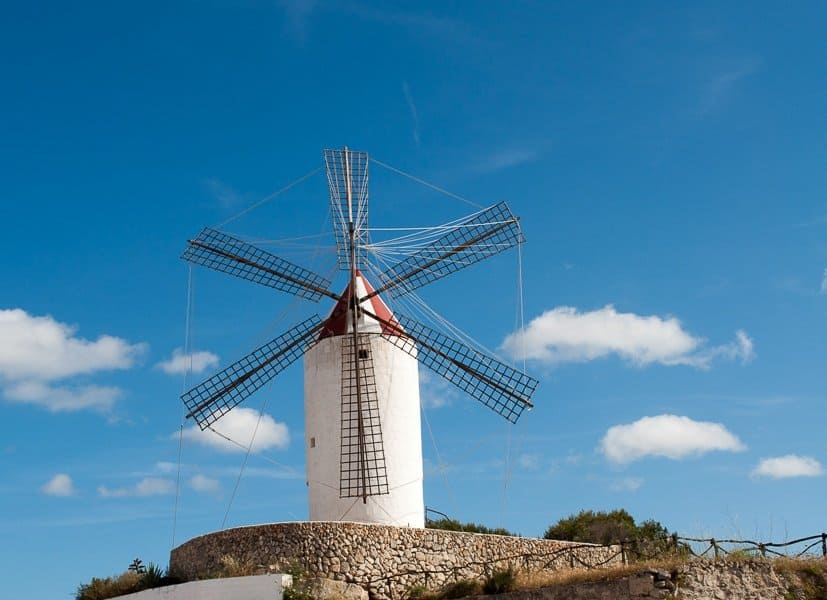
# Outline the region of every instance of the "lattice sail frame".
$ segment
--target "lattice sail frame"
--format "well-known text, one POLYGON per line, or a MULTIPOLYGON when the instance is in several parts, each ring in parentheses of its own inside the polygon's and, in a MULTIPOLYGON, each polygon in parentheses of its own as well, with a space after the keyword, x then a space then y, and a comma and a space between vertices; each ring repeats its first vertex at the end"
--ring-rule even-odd
POLYGON ((316 334, 321 330, 322 322, 318 315, 314 315, 287 331, 188 391, 181 397, 188 411, 187 418, 193 417, 201 429, 206 429, 302 356, 316 341, 316 334))
POLYGON ((349 215, 352 214, 355 232, 356 269, 361 268, 366 263, 367 257, 366 248, 368 241, 368 171, 369 157, 367 152, 354 151, 346 149, 324 149, 324 159, 328 183, 331 213, 336 241, 339 268, 346 271, 350 269, 350 254, 349 215), (350 194, 348 194, 348 179, 350 183, 350 194))
POLYGON ((427 326, 395 312, 395 317, 407 334, 403 336, 382 334, 384 338, 397 347, 417 358, 427 367, 472 397, 512 423, 516 423, 524 410, 533 407, 530 399, 538 384, 537 380, 509 366, 427 326))
POLYGON ((316 302, 324 295, 331 295, 327 291, 330 286, 329 280, 311 271, 220 231, 205 227, 195 239, 191 240, 181 258, 186 261, 232 275, 268 287, 316 302))
POLYGON ((346 333, 342 341, 341 414, 340 451, 340 499, 389 494, 389 489, 376 385, 371 340, 378 334, 358 334, 358 347, 354 353, 354 336, 346 333), (357 398, 357 378, 356 360, 359 360, 358 378, 361 398, 357 398))

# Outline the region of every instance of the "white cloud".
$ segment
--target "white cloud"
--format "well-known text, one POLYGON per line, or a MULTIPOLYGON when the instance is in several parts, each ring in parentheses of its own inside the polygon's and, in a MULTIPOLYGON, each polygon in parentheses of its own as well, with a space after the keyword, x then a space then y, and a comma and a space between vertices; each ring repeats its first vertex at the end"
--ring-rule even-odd
POLYGON ((760 59, 752 58, 747 58, 725 65, 706 81, 702 87, 698 111, 699 116, 706 116, 723 106, 729 99, 742 81, 755 72, 761 65, 760 59))
MULTIPOLYGON (((263 413, 259 424, 259 413, 255 410, 248 408, 236 408, 223 416, 213 427, 217 431, 238 443, 230 442, 209 429, 202 431, 196 425, 183 431, 184 439, 225 452, 245 452, 255 431, 255 438, 252 449, 254 453, 260 452, 273 448, 286 448, 289 443, 289 433, 287 425, 276 421, 269 415, 263 413)), ((177 438, 179 434, 175 433, 173 437, 177 438)))
POLYGON ((721 424, 711 422, 695 421, 687 417, 666 414, 656 416, 644 417, 630 424, 618 425, 609 428, 601 442, 601 450, 610 461, 618 463, 627 463, 649 456, 655 456, 677 459, 701 455, 711 451, 740 451, 746 448, 744 444, 721 424))
POLYGON ((450 405, 456 395, 454 386, 441 377, 433 375, 428 371, 424 369, 420 371, 420 399, 422 407, 429 409, 438 409, 450 405))
POLYGON ((216 479, 210 478, 201 474, 196 474, 189 480, 189 484, 192 489, 198 492, 213 494, 218 494, 221 490, 220 482, 216 479))
POLYGON ((636 477, 627 477, 613 480, 609 483, 609 490, 617 492, 633 492, 638 490, 643 485, 643 479, 636 477))
POLYGON ((93 341, 75 337, 76 327, 61 323, 48 316, 39 317, 30 315, 22 309, 0 310, 0 376, 7 380, 42 380, 47 381, 105 370, 130 368, 146 347, 142 344, 131 344, 120 338, 104 335, 93 341))
POLYGON ((536 150, 524 147, 507 147, 498 150, 482 159, 472 166, 471 171, 481 173, 490 173, 513 167, 536 160, 540 156, 536 150))
POLYGON ((222 208, 229 209, 233 208, 245 201, 245 197, 229 185, 216 178, 209 178, 203 182, 206 189, 218 202, 222 208))
POLYGON ((540 456, 536 454, 521 454, 518 458, 518 463, 521 468, 528 470, 535 470, 539 468, 540 464, 540 456))
POLYGON ((166 373, 171 375, 191 373, 195 374, 199 374, 207 369, 216 367, 219 362, 219 357, 211 352, 205 351, 199 351, 186 354, 180 347, 173 350, 172 357, 164 361, 158 363, 155 365, 166 373))
POLYGON ((148 477, 140 480, 136 485, 116 488, 109 488, 103 485, 98 487, 98 495, 105 498, 134 497, 144 497, 160 495, 168 495, 174 493, 175 489, 174 483, 170 480, 166 479, 148 477))
POLYGON ((42 493, 52 496, 61 497, 73 496, 76 492, 72 479, 69 475, 62 473, 58 473, 40 488, 42 493))
POLYGON ((88 409, 104 412, 108 412, 121 394, 120 388, 93 385, 81 386, 75 388, 54 386, 38 381, 24 381, 11 384, 4 389, 4 395, 9 401, 39 406, 53 412, 65 412, 88 409))
POLYGON ((403 81, 403 92, 411 115, 413 127, 413 138, 417 147, 420 147, 420 134, 418 114, 417 108, 414 102, 411 94, 409 85, 407 81, 403 81))
POLYGON ((59 322, 50 316, 33 316, 21 309, 1 309, 0 314, 0 383, 5 398, 10 401, 35 405, 56 412, 90 409, 105 412, 109 411, 121 393, 118 388, 95 385, 55 385, 57 381, 107 370, 131 368, 146 348, 146 344, 131 344, 120 338, 104 335, 93 342, 76 336, 76 327, 59 322))
POLYGON ((689 365, 701 368, 708 368, 713 360, 720 358, 737 359, 747 362, 754 357, 753 342, 746 332, 738 330, 734 342, 720 346, 705 348, 703 339, 692 335, 683 328, 679 320, 673 317, 642 316, 631 313, 620 313, 611 304, 599 309, 582 313, 573 307, 561 306, 545 312, 531 321, 523 332, 515 332, 507 336, 500 347, 514 357, 555 363, 588 361, 614 355, 640 366, 656 363, 664 365, 689 365))
POLYGON ((751 474, 756 477, 769 477, 775 479, 797 477, 811 477, 823 475, 823 469, 819 461, 811 457, 804 457, 791 454, 784 456, 762 459, 751 474))
POLYGON ((823 294, 827 294, 827 269, 824 269, 822 276, 822 279, 820 287, 820 292, 823 294))

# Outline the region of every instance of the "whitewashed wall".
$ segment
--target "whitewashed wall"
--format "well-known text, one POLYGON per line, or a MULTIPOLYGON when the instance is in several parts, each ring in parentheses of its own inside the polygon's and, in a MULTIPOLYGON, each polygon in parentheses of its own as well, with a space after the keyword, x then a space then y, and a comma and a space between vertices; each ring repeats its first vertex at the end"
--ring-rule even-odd
POLYGON ((147 590, 137 593, 120 596, 123 600, 217 600, 282 600, 284 588, 291 585, 292 579, 291 575, 275 574, 267 575, 214 579, 197 581, 147 590))

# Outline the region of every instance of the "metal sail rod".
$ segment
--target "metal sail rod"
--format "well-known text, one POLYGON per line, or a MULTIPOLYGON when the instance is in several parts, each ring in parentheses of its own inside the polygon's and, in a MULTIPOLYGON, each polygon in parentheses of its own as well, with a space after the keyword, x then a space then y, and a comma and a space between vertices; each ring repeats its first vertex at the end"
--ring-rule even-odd
POLYGON ((285 273, 274 270, 259 264, 243 257, 196 240, 188 240, 188 243, 193 246, 201 247, 221 256, 225 257, 245 265, 254 267, 261 270, 288 281, 298 286, 329 297, 338 300, 339 296, 329 290, 316 286, 309 282, 295 278, 285 273))
POLYGON ((216 392, 189 411, 185 418, 189 419, 196 415, 213 402, 217 398, 240 385, 249 379, 257 373, 278 359, 297 345, 305 341, 306 338, 318 332, 323 328, 323 323, 310 330, 305 336, 295 340, 291 343, 272 355, 271 357, 237 379, 216 392))
POLYGON ((351 331, 353 342, 353 349, 354 371, 356 386, 357 414, 357 429, 363 505, 367 503, 367 461, 362 403, 361 375, 359 351, 358 316, 359 303, 356 285, 356 232, 353 218, 352 195, 352 184, 348 149, 345 145, 344 152, 345 177, 349 225, 348 226, 350 258, 350 297, 348 301, 351 311, 351 331))
POLYGON ((518 221, 515 217, 513 220, 504 222, 489 230, 463 243, 456 246, 442 255, 415 269, 391 281, 363 297, 360 301, 366 300, 395 287, 407 280, 454 255, 459 253, 488 237, 493 235, 504 228, 518 221))

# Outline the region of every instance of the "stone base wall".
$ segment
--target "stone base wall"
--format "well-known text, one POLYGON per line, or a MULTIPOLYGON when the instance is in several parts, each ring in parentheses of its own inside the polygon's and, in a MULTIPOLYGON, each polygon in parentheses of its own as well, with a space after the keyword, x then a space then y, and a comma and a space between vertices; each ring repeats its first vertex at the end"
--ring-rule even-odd
POLYGON ((293 522, 234 528, 197 537, 172 550, 170 560, 170 571, 187 580, 207 578, 221 571, 223 557, 230 555, 240 562, 273 571, 282 571, 291 566, 298 566, 309 575, 355 583, 365 588, 376 598, 401 598, 412 586, 421 585, 433 589, 454 580, 484 576, 497 568, 553 569, 575 567, 595 567, 621 562, 619 547, 605 547, 550 540, 343 522, 293 522))

